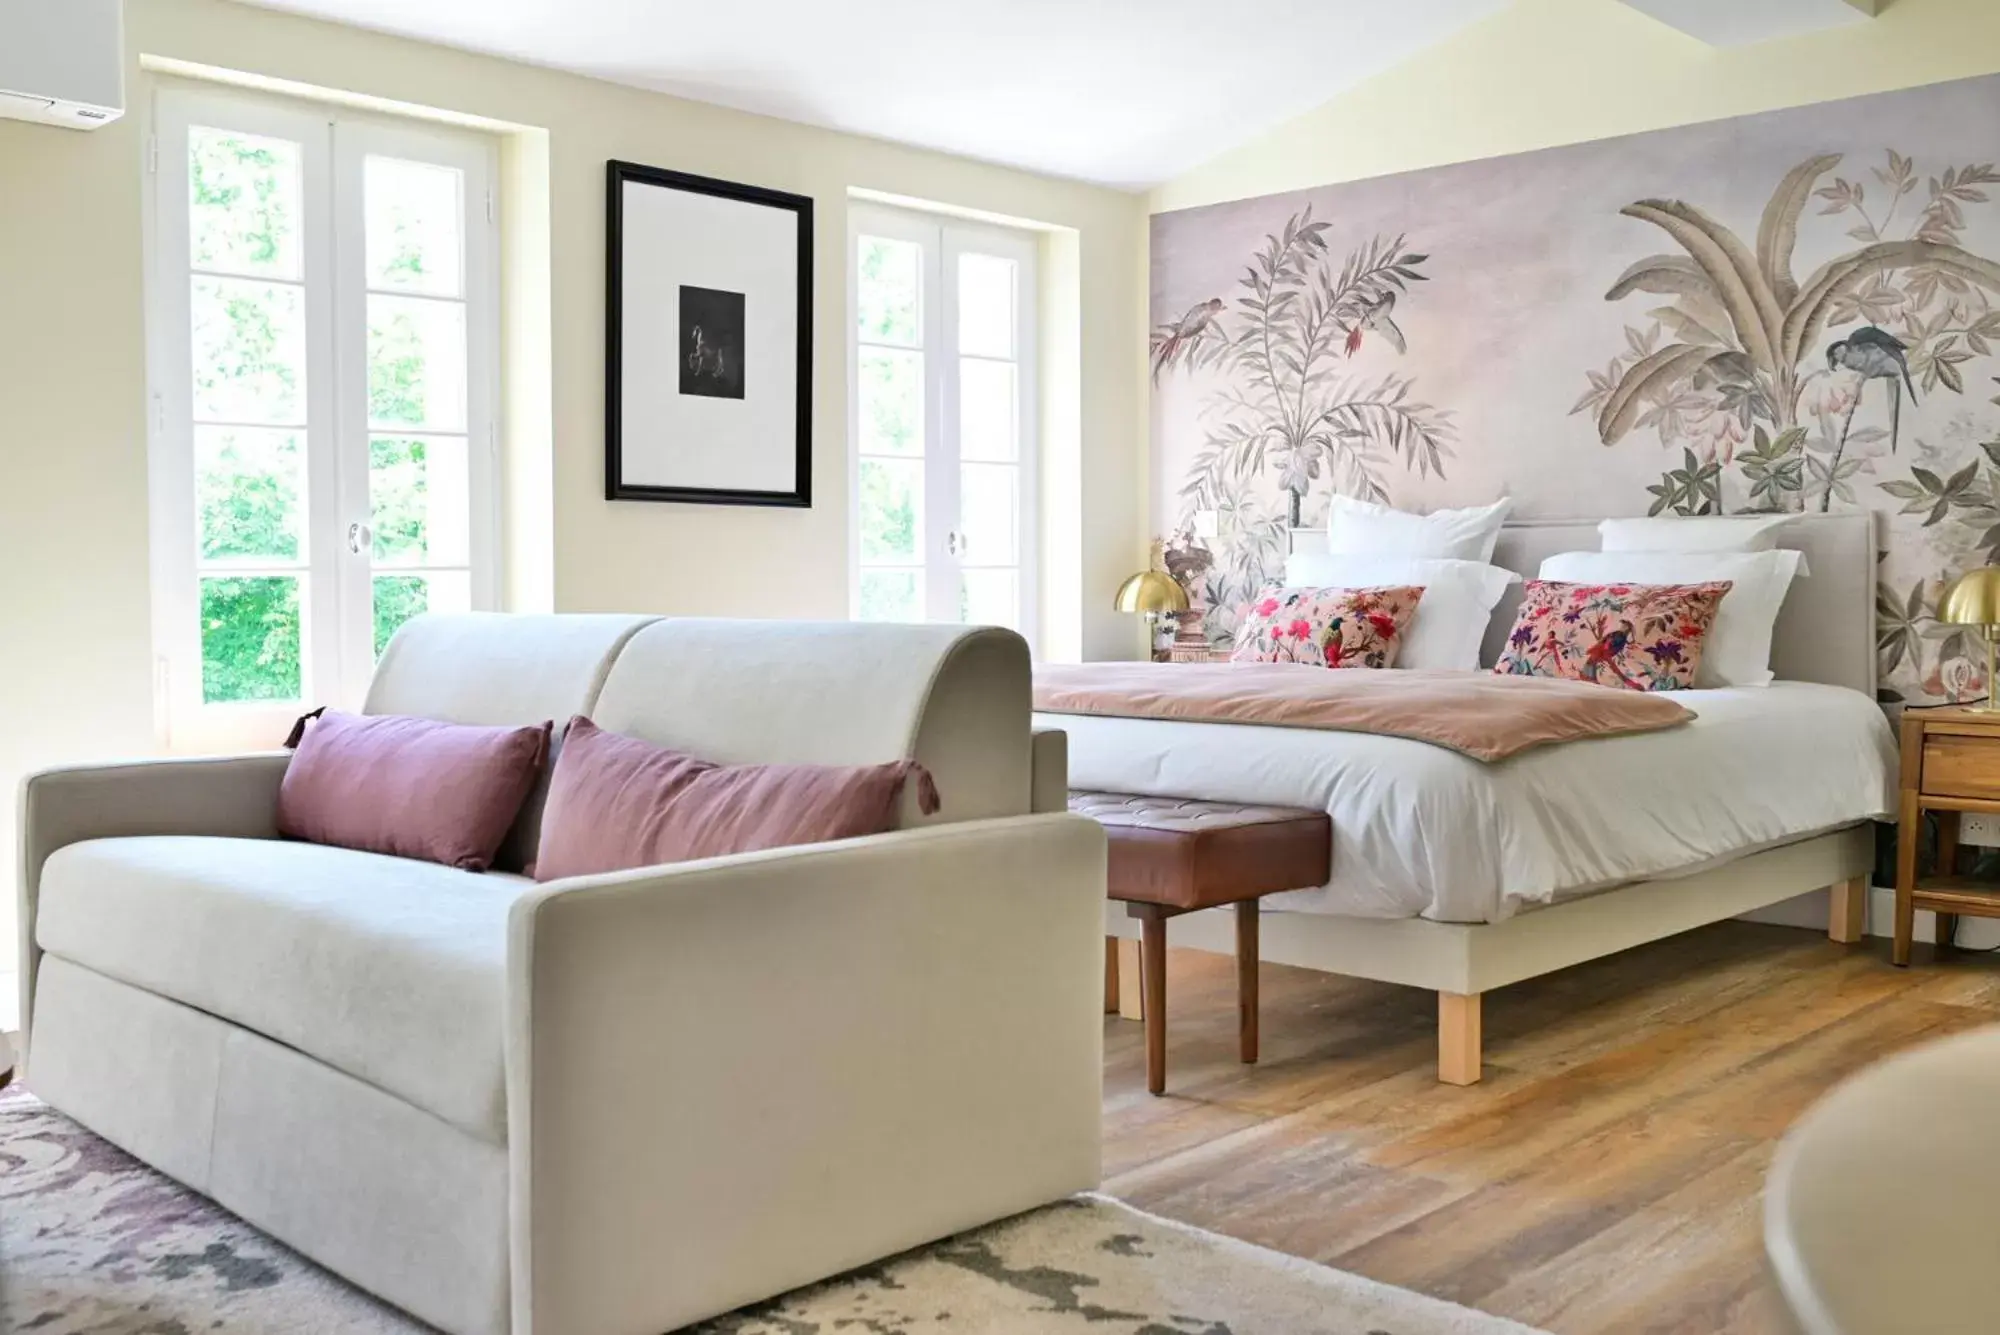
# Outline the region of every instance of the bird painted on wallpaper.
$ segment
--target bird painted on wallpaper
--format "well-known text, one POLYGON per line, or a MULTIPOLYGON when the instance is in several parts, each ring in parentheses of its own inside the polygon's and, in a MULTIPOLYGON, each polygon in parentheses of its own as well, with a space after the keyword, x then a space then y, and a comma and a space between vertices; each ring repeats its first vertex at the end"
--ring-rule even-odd
POLYGON ((1884 330, 1871 325, 1856 330, 1829 346, 1826 355, 1829 372, 1845 368, 1861 375, 1863 390, 1868 380, 1887 379, 1891 405, 1891 449, 1895 449, 1899 433, 1900 405, 1903 390, 1907 388, 1913 405, 1917 404, 1918 398, 1909 374, 1906 357, 1906 345, 1884 330))
POLYGON ((1191 355, 1202 341, 1211 332, 1225 305, 1221 298, 1212 298, 1190 308, 1176 324, 1157 326, 1152 339, 1152 375, 1156 382, 1162 370, 1191 355))
POLYGON ((1393 319, 1397 296, 1393 290, 1387 290, 1371 301, 1364 298, 1360 305, 1360 312, 1347 337, 1345 348, 1347 356, 1352 357, 1362 346, 1365 331, 1379 332, 1400 354, 1407 352, 1407 343, 1403 333, 1393 319))

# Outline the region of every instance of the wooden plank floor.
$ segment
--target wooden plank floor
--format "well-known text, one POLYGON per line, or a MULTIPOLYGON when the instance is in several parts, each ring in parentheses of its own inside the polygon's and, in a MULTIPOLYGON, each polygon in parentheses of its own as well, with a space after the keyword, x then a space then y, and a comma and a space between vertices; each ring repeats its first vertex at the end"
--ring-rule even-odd
POLYGON ((1486 995, 1484 1082, 1464 1089, 1436 1084, 1433 994, 1268 965, 1263 968, 1263 1063, 1251 1068, 1236 1063, 1232 964, 1227 957, 1170 951, 1168 1096, 1145 1093, 1141 1025, 1106 1017, 1106 1191, 1159 1214, 1569 1335, 1783 1331, 1760 1251, 1760 1189, 1774 1146, 1789 1124, 1838 1079, 1904 1047, 2000 1019, 2000 955, 1934 954, 1921 944, 1911 970, 1892 969, 1886 940, 1846 948, 1802 930, 1730 921, 1486 995))

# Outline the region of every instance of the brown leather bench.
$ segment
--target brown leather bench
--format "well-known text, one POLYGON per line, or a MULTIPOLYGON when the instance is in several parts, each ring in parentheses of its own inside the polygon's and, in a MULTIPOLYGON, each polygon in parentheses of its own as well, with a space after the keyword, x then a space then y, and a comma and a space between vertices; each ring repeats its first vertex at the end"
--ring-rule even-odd
MULTIPOLYGON (((1156 1095, 1165 1091, 1165 964, 1166 920, 1181 914, 1229 904, 1236 904, 1240 1060, 1255 1063, 1258 1053, 1258 900, 1265 894, 1323 885, 1331 867, 1331 825, 1327 813, 1302 809, 1092 792, 1071 792, 1069 810, 1096 819, 1106 830, 1109 846, 1108 897, 1126 902, 1128 915, 1141 921, 1140 973, 1149 1090, 1156 1095)), ((1107 942, 1107 1009, 1117 1009, 1117 951, 1107 942)))

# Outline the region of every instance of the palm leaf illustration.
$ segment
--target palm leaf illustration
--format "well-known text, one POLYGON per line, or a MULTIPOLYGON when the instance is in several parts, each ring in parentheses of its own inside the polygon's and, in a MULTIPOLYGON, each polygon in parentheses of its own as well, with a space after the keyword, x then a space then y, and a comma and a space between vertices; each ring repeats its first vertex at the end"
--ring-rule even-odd
POLYGON ((1706 270, 1686 255, 1659 254, 1633 262, 1606 294, 1606 301, 1617 301, 1635 291, 1682 296, 1698 296, 1711 301, 1719 300, 1719 292, 1706 270))
POLYGON ((1669 388, 1711 361, 1737 354, 1711 347, 1671 344, 1640 360, 1629 369, 1601 407, 1598 420, 1600 436, 1604 444, 1611 444, 1622 438, 1633 426, 1649 393, 1669 388))
POLYGON ((1655 254, 1636 261, 1610 286, 1605 299, 1616 302, 1635 292, 1672 296, 1675 302, 1651 313, 1681 340, 1626 366, 1599 407, 1597 423, 1602 442, 1613 445, 1633 429, 1646 401, 1660 401, 1703 372, 1749 380, 1770 406, 1778 431, 1796 426, 1799 394, 1817 345, 1840 304, 1872 281, 1896 270, 1917 269, 2000 293, 2000 266, 1945 240, 1880 241, 1862 246, 1819 266, 1801 282, 1792 271, 1801 215, 1819 180, 1840 161, 1840 154, 1826 154, 1804 160, 1785 175, 1762 212, 1754 252, 1729 228, 1697 206, 1679 200, 1643 199, 1621 209, 1622 214, 1656 225, 1682 247, 1683 254, 1655 254), (1747 357, 1748 367, 1727 362, 1718 351, 1747 357))
POLYGON ((1760 224, 1757 242, 1757 256, 1761 271, 1781 306, 1789 306, 1797 296, 1798 287, 1792 273, 1792 262, 1800 217, 1819 177, 1837 165, 1842 154, 1826 154, 1807 160, 1788 173, 1766 206, 1760 224))
POLYGON ((1642 200, 1621 210, 1623 214, 1656 224, 1679 242, 1715 286, 1717 296, 1731 320, 1743 349, 1766 374, 1777 373, 1776 344, 1784 313, 1751 252, 1733 232, 1699 208, 1681 201, 1642 200))
POLYGON ((1896 269, 1925 266, 1977 284, 1993 291, 2000 291, 2000 266, 1956 245, 1921 241, 1902 241, 1871 244, 1820 266, 1806 279, 1785 318, 1780 341, 1792 363, 1804 358, 1819 339, 1835 301, 1859 288, 1870 276, 1896 269))

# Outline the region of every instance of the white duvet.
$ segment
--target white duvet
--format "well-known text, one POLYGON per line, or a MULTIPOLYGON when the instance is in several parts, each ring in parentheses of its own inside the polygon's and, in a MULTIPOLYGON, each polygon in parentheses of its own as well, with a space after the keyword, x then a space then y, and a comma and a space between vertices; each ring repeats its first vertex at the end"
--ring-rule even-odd
POLYGON ((1830 686, 1784 681, 1761 687, 1689 691, 1676 696, 1698 716, 1686 726, 1660 732, 1547 746, 1490 766, 1427 743, 1371 735, 1270 727, 1040 714, 1036 724, 1068 732, 1071 788, 1326 809, 1334 827, 1332 877, 1326 886, 1271 898, 1269 907, 1358 916, 1494 922, 1535 904, 1636 879, 1693 872, 1720 860, 1891 812, 1898 755, 1893 733, 1878 704, 1856 691, 1830 686))

